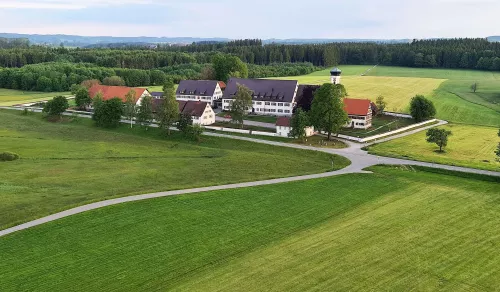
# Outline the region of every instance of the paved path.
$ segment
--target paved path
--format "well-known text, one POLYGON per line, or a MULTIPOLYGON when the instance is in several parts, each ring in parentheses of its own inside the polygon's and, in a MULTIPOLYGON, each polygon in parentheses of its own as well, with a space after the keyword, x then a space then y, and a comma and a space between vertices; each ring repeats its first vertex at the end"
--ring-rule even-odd
MULTIPOLYGON (((217 186, 162 192, 118 198, 85 205, 54 214, 10 228, 0 231, 0 237, 22 230, 80 213, 104 207, 123 203, 150 199, 170 196, 220 190, 233 189, 275 184, 289 182, 321 178, 353 173, 369 173, 362 170, 367 167, 380 164, 393 165, 414 165, 471 173, 482 174, 500 177, 500 172, 489 171, 469 168, 444 165, 400 159, 384 157, 369 154, 365 151, 361 150, 359 144, 346 141, 350 147, 343 149, 317 148, 317 147, 257 139, 246 137, 221 134, 217 133, 205 132, 204 135, 241 140, 265 144, 300 149, 318 151, 344 156, 351 161, 351 165, 343 169, 336 171, 324 173, 268 180, 217 186)), ((404 133, 400 135, 408 135, 410 134, 404 133)))

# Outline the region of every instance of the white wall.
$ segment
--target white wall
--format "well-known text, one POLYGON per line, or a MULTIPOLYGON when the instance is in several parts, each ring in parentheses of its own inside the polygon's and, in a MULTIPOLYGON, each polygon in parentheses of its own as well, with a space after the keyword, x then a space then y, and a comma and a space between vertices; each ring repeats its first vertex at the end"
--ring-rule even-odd
MULTIPOLYGON (((291 103, 272 101, 252 101, 252 108, 248 109, 248 113, 253 113, 257 115, 282 116, 291 116, 295 103, 291 103)), ((228 111, 230 110, 230 104, 232 101, 232 99, 223 99, 223 110, 228 111)))
POLYGON ((200 101, 209 103, 212 106, 214 106, 214 102, 217 100, 221 99, 223 94, 221 89, 218 83, 217 84, 213 96, 190 95, 188 94, 177 94, 176 96, 176 100, 185 101, 200 101))
POLYGON ((288 137, 289 133, 290 133, 291 129, 290 127, 278 126, 276 126, 276 132, 277 136, 286 137, 288 137))

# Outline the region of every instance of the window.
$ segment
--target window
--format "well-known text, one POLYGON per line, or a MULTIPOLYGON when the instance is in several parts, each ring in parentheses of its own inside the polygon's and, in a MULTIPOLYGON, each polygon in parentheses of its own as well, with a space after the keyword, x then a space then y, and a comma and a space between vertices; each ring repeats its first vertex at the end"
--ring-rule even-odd
POLYGON ((284 106, 289 107, 290 105, 290 103, 284 103, 284 106))
POLYGON ((283 103, 278 103, 278 106, 283 106, 283 103))
POLYGON ((265 102, 265 105, 270 105, 270 102, 265 102))
POLYGON ((256 105, 262 105, 262 102, 256 102, 256 105))
POLYGON ((276 106, 276 103, 271 103, 271 106, 276 106))
POLYGON ((290 113, 290 110, 286 110, 283 112, 287 113, 290 113))
POLYGON ((282 109, 278 109, 278 113, 283 113, 283 110, 282 109))
POLYGON ((268 111, 272 112, 276 112, 276 110, 275 109, 271 109, 268 111))

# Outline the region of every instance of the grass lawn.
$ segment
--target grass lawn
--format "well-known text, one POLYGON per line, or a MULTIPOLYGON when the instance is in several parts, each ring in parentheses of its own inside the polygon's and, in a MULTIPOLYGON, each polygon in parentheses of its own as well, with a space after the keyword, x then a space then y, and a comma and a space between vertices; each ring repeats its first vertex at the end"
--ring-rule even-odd
POLYGON ((436 291, 495 290, 500 284, 500 255, 497 250, 500 243, 500 205, 498 183, 427 172, 418 169, 373 167, 374 174, 359 174, 284 184, 156 199, 119 205, 80 214, 0 238, 0 291, 215 291, 296 291, 315 290, 332 291, 400 290, 436 291))
POLYGON ((500 140, 497 135, 499 129, 491 127, 485 127, 465 125, 452 124, 443 127, 452 131, 453 135, 449 137, 448 145, 445 149, 445 153, 435 152, 439 149, 436 144, 427 143, 425 139, 425 131, 398 139, 368 147, 370 153, 385 156, 395 157, 453 165, 463 166, 491 170, 500 171, 500 163, 495 161, 495 156, 494 151, 500 140))
POLYGON ((66 96, 72 94, 69 92, 36 92, 16 90, 6 89, 0 89, 0 106, 9 106, 18 104, 23 103, 36 102, 38 101, 51 99, 56 96, 61 95, 66 96))
POLYGON ((299 144, 308 146, 312 146, 322 148, 342 149, 348 147, 348 145, 342 141, 338 140, 332 138, 332 140, 328 141, 326 137, 318 135, 313 135, 315 136, 307 137, 305 142, 299 139, 289 139, 289 143, 299 144))
POLYGON ((415 123, 414 119, 399 118, 391 116, 380 115, 378 116, 374 116, 372 120, 372 127, 366 130, 362 129, 354 129, 346 128, 342 129, 341 134, 362 138, 384 133, 396 130, 405 127, 409 126, 415 123))
POLYGON ((241 126, 241 125, 230 122, 217 122, 209 126, 220 127, 222 127, 229 128, 247 130, 258 131, 266 132, 275 133, 275 130, 269 128, 257 126, 247 125, 243 125, 243 129, 241 126))
MULTIPOLYGON (((412 68, 378 66, 367 73, 367 76, 359 76, 367 70, 367 66, 354 66, 338 66, 347 73, 342 79, 342 83, 346 86, 349 96, 355 98, 367 98, 374 101, 378 95, 383 95, 388 104, 388 111, 409 112, 409 101, 415 94, 423 94, 432 100, 436 106, 438 118, 453 122, 489 126, 500 126, 500 72, 496 72, 469 70, 412 68), (475 82, 479 82, 479 90, 475 93, 470 92, 470 85, 475 82)), ((293 77, 284 77, 279 79, 298 80, 300 84, 321 84, 329 81, 329 70, 323 70, 308 75, 293 77)))
MULTIPOLYGON (((131 130, 126 124, 115 130, 103 130, 93 127, 90 120, 82 118, 73 123, 55 124, 43 121, 39 115, 23 116, 18 111, 0 110, 0 152, 9 151, 20 154, 21 160, 0 163, 0 229, 78 205, 110 198, 161 191, 257 180, 331 171, 330 154, 278 147, 215 137, 203 137, 200 144, 187 141, 178 133, 166 139, 155 129, 145 130, 138 128, 131 130)), ((345 158, 336 156, 336 167, 343 168, 349 163, 345 158)))
MULTIPOLYGON (((150 92, 163 92, 163 85, 158 85, 160 86, 145 86, 148 90, 150 92)), ((174 88, 177 89, 178 85, 179 84, 174 84, 174 88)))

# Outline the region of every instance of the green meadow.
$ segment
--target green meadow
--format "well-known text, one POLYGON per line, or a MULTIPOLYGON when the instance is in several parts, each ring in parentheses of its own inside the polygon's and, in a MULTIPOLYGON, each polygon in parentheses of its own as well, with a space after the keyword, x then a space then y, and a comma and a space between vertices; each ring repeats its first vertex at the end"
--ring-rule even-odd
POLYGON ((66 96, 70 95, 70 92, 40 92, 24 91, 8 89, 0 89, 0 106, 9 106, 24 103, 34 102, 51 99, 56 96, 61 95, 66 96))
POLYGON ((430 172, 419 168, 397 167, 372 167, 373 174, 356 174, 299 182, 162 198, 112 206, 69 217, 0 238, 0 291, 229 291, 304 291, 308 290, 343 291, 390 290, 445 291, 496 290, 500 285, 500 255, 497 250, 500 243, 500 204, 497 180, 484 177, 430 172))
MULTIPOLYGON (((63 123, 50 123, 41 119, 39 115, 22 116, 19 111, 0 110, 0 152, 8 151, 18 153, 22 159, 11 162, 0 162, 0 229, 14 225, 75 206, 106 199, 153 192, 250 181, 323 172, 332 170, 330 155, 325 153, 278 147, 242 141, 211 137, 203 137, 200 143, 190 142, 177 133, 167 138, 156 129, 129 128, 126 124, 115 130, 104 130, 94 127, 91 121, 83 118, 63 123)), ((342 157, 334 156, 336 170, 348 165, 349 161, 342 157)))

